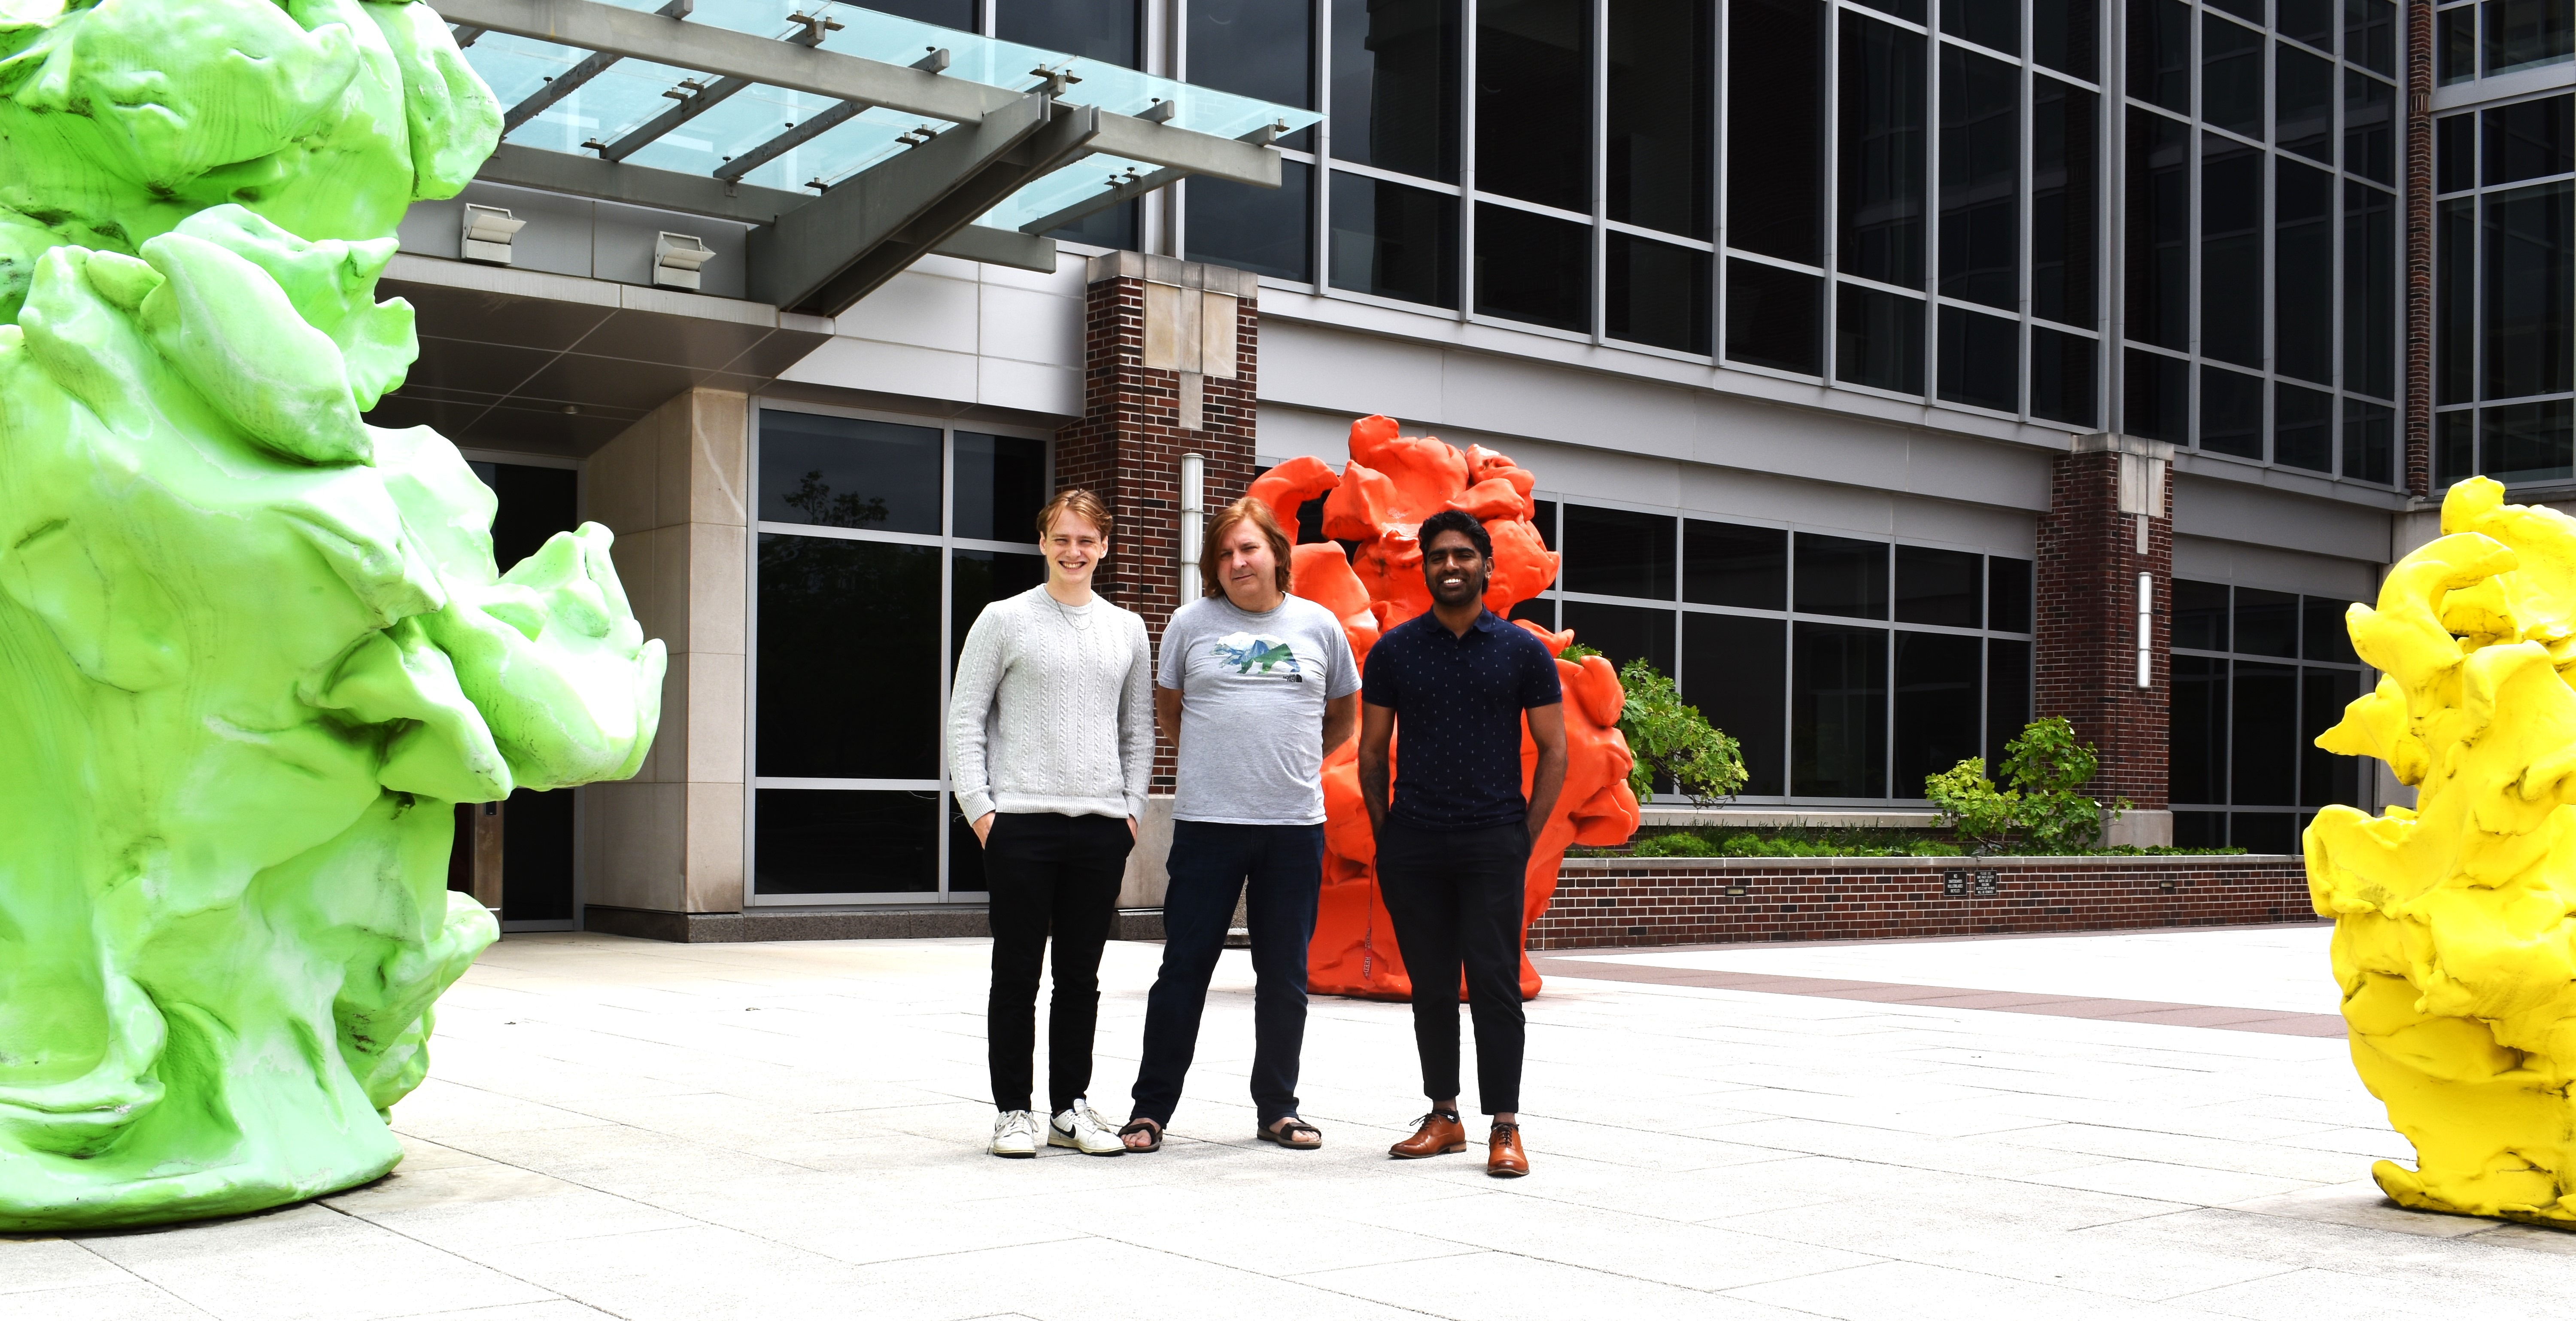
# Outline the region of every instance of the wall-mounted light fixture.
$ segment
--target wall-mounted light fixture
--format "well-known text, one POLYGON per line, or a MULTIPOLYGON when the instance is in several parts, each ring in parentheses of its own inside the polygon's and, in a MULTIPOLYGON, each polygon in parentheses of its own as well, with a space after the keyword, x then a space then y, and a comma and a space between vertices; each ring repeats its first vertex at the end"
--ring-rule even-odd
POLYGON ((653 281, 658 286, 697 290, 701 287, 701 269, 716 254, 699 237, 660 231, 655 242, 653 281))
POLYGON ((468 203, 463 210, 460 256, 465 260, 506 265, 511 264, 514 236, 527 222, 515 218, 508 209, 468 203))

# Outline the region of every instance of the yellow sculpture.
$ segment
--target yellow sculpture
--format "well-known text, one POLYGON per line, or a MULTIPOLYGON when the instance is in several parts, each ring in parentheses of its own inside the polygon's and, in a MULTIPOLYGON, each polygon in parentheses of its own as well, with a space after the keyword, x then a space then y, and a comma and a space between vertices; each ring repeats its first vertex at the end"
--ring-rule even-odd
POLYGON ((2545 508, 2505 505, 2501 485, 2480 477, 2452 487, 2442 509, 2442 537, 2404 557, 2386 577, 2376 610, 2355 603, 2346 618, 2359 655, 2385 676, 2316 742, 2330 752, 2378 757, 2419 794, 2416 809, 2393 807, 2377 819, 2342 805, 2322 809, 2304 836, 2306 864, 2316 911, 2336 920, 2331 950, 2357 1072, 2417 1151, 2417 1170, 2381 1160, 2372 1173, 2389 1197, 2407 1207, 2576 1228, 2576 980, 2576 711, 2576 519, 2545 508))

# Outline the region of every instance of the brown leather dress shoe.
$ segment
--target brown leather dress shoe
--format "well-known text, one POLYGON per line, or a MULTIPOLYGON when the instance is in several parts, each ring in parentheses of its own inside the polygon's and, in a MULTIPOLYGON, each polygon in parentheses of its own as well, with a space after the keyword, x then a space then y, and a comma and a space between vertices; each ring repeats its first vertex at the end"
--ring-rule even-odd
POLYGON ((1493 1177, 1517 1178, 1529 1173, 1529 1163, 1521 1142, 1518 1124, 1495 1123, 1491 1130, 1487 1174, 1493 1177))
POLYGON ((1393 1158, 1414 1159, 1464 1151, 1467 1147, 1467 1138, 1459 1115, 1449 1112, 1433 1111, 1422 1118, 1414 1135, 1391 1146, 1388 1151, 1393 1158))

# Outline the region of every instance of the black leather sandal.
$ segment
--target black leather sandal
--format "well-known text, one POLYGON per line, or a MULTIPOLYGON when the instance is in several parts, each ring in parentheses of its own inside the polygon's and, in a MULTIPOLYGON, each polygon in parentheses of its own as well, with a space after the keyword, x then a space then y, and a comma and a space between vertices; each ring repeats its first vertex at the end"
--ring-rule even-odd
POLYGON ((1162 1145, 1163 1131, 1161 1125, 1151 1119, 1139 1117, 1131 1120, 1117 1132, 1122 1141, 1131 1135, 1142 1133, 1149 1135, 1151 1139, 1148 1145, 1140 1147, 1129 1145, 1127 1151, 1139 1154, 1159 1151, 1162 1145))
POLYGON ((1322 1146, 1320 1130, 1294 1115, 1285 1117, 1273 1125, 1257 1128, 1257 1135, 1260 1139, 1291 1150, 1312 1150, 1322 1146))

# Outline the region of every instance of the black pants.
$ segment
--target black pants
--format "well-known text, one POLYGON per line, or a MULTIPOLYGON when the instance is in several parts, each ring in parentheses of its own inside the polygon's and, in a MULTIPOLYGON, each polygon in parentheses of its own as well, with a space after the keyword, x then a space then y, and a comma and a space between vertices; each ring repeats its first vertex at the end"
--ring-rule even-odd
POLYGON ((1517 1113, 1526 1025, 1519 984, 1524 877, 1531 844, 1522 824, 1463 831, 1425 831, 1390 819, 1377 836, 1377 869, 1383 896, 1412 987, 1412 1011, 1426 1095, 1435 1101, 1459 1095, 1458 987, 1463 966, 1476 1039, 1480 1109, 1486 1114, 1517 1113))
POLYGON ((1049 937, 1053 936, 1053 992, 1049 1011, 1050 1113, 1060 1112, 1088 1091, 1098 1004, 1098 966, 1112 923, 1132 837, 1127 818, 1035 813, 998 813, 983 852, 993 944, 988 1014, 988 1060, 995 1104, 1002 1111, 1032 1109, 1035 1001, 1049 937))
POLYGON ((1132 1114, 1168 1126, 1195 1051, 1209 981, 1222 953, 1238 896, 1244 896, 1255 973, 1255 1047, 1249 1086, 1262 1126, 1297 1112, 1296 1088, 1307 1008, 1308 951, 1315 923, 1324 843, 1322 826, 1229 824, 1175 821, 1163 914, 1166 940, 1161 967, 1151 993, 1132 1114))

